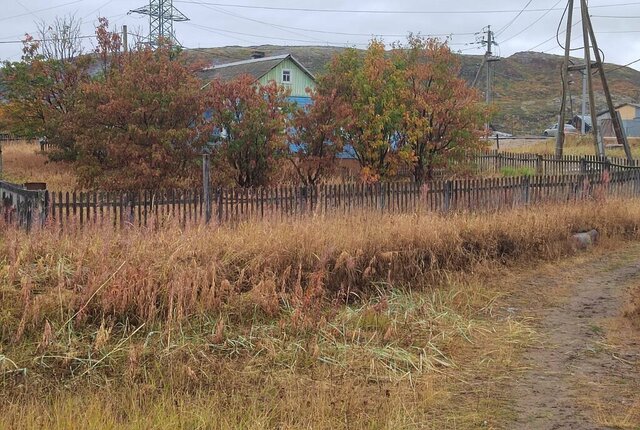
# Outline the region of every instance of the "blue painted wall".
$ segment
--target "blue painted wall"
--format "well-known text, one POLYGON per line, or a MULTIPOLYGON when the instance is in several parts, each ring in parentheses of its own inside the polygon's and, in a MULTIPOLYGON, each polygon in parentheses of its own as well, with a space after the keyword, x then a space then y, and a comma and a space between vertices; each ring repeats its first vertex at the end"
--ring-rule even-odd
POLYGON ((295 103, 300 107, 305 107, 311 104, 312 102, 311 97, 291 96, 287 98, 289 99, 288 100, 295 103))

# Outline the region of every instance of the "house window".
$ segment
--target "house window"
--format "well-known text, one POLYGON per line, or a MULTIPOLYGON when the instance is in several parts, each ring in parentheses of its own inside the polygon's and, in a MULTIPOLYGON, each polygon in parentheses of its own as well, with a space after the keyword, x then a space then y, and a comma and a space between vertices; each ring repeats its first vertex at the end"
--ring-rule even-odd
POLYGON ((285 83, 291 83, 291 70, 283 70, 282 73, 282 82, 285 83))

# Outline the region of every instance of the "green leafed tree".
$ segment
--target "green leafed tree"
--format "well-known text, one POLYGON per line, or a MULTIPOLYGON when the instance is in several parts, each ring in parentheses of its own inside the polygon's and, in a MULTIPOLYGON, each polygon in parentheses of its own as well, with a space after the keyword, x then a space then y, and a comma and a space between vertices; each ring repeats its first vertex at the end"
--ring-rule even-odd
POLYGON ((343 145, 351 147, 361 166, 363 177, 367 180, 377 180, 393 174, 399 157, 403 152, 397 141, 397 133, 401 124, 404 106, 398 96, 403 84, 402 76, 386 53, 384 43, 373 39, 363 56, 356 49, 348 49, 334 58, 325 75, 321 78, 319 88, 326 93, 336 92, 346 112, 345 119, 337 131, 343 145))

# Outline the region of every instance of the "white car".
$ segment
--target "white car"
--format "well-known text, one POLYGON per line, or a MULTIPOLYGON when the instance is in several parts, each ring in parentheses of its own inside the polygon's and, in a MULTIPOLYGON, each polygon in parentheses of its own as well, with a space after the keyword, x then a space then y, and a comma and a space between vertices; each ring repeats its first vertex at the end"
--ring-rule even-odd
MULTIPOLYGON (((546 137, 556 137, 557 135, 558 129, 558 125, 557 123, 552 126, 552 127, 545 130, 544 129, 543 135, 546 137)), ((578 132, 578 131, 573 125, 569 124, 565 124, 564 129, 565 134, 579 133, 578 132)))

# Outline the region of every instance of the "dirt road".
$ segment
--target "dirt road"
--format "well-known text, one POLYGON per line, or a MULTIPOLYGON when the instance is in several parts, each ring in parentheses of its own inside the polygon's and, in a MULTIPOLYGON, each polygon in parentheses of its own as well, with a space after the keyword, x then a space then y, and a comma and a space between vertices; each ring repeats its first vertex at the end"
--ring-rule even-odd
POLYGON ((640 246, 635 245, 621 251, 584 257, 577 266, 557 268, 541 272, 540 276, 523 280, 522 290, 514 296, 512 312, 524 318, 533 318, 540 337, 537 344, 524 353, 524 371, 514 378, 510 388, 515 402, 516 421, 508 428, 529 429, 586 429, 617 428, 640 429, 640 332, 624 315, 631 289, 640 285, 640 246))

